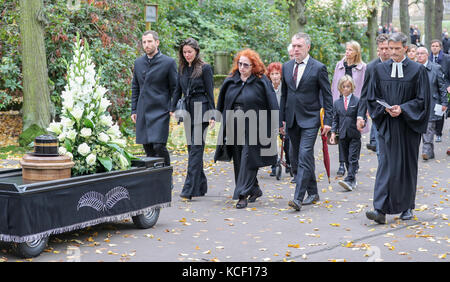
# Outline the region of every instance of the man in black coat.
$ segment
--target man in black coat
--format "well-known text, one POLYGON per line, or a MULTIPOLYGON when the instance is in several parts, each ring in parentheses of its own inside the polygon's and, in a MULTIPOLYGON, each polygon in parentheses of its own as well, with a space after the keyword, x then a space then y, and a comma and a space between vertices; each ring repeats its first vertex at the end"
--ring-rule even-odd
MULTIPOLYGON (((431 40, 431 53, 429 56, 429 61, 436 63, 440 65, 445 76, 447 86, 447 91, 450 92, 450 55, 445 54, 442 49, 443 49, 442 42, 439 40, 431 40)), ((436 123, 436 142, 441 142, 441 139, 444 122, 444 115, 436 123)))
POLYGON ((296 178, 296 186, 294 200, 289 202, 289 205, 298 211, 301 209, 302 204, 309 204, 319 200, 315 173, 314 154, 314 146, 320 126, 320 110, 323 106, 325 110, 324 121, 324 128, 320 134, 327 134, 331 128, 333 104, 330 83, 328 77, 328 73, 325 65, 309 56, 311 41, 310 37, 305 33, 300 32, 292 37, 292 45, 294 49, 294 59, 283 64, 282 73, 282 94, 280 106, 280 119, 286 124, 281 130, 284 135, 284 128, 286 128, 292 144, 293 154, 298 156, 298 166, 296 178), (308 196, 303 202, 306 192, 308 192, 308 196))
POLYGON ((449 54, 450 46, 450 39, 448 33, 449 32, 445 32, 443 37, 442 40, 443 47, 443 51, 445 54, 449 54))
POLYGON ((426 133, 422 135, 423 142, 422 155, 423 160, 434 159, 434 146, 433 141, 436 130, 436 123, 443 118, 435 113, 435 108, 436 104, 441 105, 441 109, 444 113, 447 108, 448 102, 446 84, 445 77, 441 69, 441 66, 428 60, 428 50, 424 47, 419 47, 417 50, 417 62, 425 66, 429 78, 431 99, 430 108, 430 116, 426 133))
MULTIPOLYGON (((369 84, 372 78, 374 69, 377 64, 381 63, 390 59, 390 53, 388 45, 388 41, 389 37, 387 34, 379 34, 376 39, 378 58, 374 60, 367 64, 364 79, 364 81, 361 93, 360 100, 358 108, 357 127, 359 131, 362 131, 365 126, 366 121, 365 117, 367 112, 367 95, 369 84)), ((366 145, 368 150, 377 151, 377 131, 374 123, 372 123, 370 135, 370 143, 366 145)))
POLYGON ((168 137, 170 116, 169 111, 171 99, 176 87, 177 77, 176 63, 175 60, 163 54, 158 50, 159 42, 158 34, 153 31, 146 31, 142 37, 142 44, 145 54, 137 59, 134 64, 134 73, 132 83, 132 113, 131 118, 136 125, 136 144, 143 144, 144 149, 148 157, 163 157, 166 165, 170 165, 170 157, 166 145, 168 137))

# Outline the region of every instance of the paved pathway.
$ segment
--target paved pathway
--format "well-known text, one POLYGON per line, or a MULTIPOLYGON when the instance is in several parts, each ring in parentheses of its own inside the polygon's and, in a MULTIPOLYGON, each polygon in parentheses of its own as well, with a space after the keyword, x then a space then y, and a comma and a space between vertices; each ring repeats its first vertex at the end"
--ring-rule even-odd
MULTIPOLYGON (((377 165, 376 154, 364 148, 369 136, 364 136, 358 178, 358 188, 352 192, 346 192, 338 185, 335 177, 337 169, 337 146, 330 146, 332 181, 328 184, 322 162, 321 141, 317 138, 316 149, 316 172, 319 182, 320 201, 314 205, 306 206, 298 213, 288 207, 288 201, 292 199, 295 186, 289 183, 290 178, 285 173, 280 181, 269 176, 270 168, 260 169, 258 177, 264 195, 244 210, 234 209, 235 202, 231 198, 235 186, 231 163, 213 163, 211 151, 205 158, 209 189, 206 197, 196 198, 189 202, 182 202, 179 196, 186 172, 187 155, 172 157, 175 171, 172 207, 162 209, 158 222, 152 229, 136 230, 131 220, 101 225, 52 237, 46 251, 31 261, 222 261, 256 262, 277 261, 345 261, 351 262, 382 261, 449 261, 450 255, 450 201, 450 157, 445 155, 450 139, 446 133, 442 143, 436 144, 436 159, 425 162, 420 159, 415 216, 415 220, 401 221, 397 215, 388 215, 386 225, 377 225, 365 218, 365 211, 372 208, 373 187, 377 165)), ((0 254, 0 261, 15 261, 19 259, 5 249, 0 254)), ((445 133, 450 129, 447 121, 445 133)))

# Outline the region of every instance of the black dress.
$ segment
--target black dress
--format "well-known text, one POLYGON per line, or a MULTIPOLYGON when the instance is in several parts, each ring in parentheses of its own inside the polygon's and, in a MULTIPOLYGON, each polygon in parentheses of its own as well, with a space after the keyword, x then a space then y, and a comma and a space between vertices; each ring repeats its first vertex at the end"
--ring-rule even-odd
POLYGON ((213 77, 213 73, 210 65, 204 64, 202 67, 202 74, 198 77, 192 78, 193 67, 186 67, 181 75, 179 73, 177 86, 172 103, 171 111, 175 111, 176 105, 182 94, 186 96, 187 110, 190 114, 190 118, 185 118, 184 123, 188 147, 188 163, 187 174, 180 197, 187 197, 204 196, 207 192, 207 180, 203 168, 203 151, 204 153, 206 130, 209 123, 209 118, 204 114, 210 110, 214 110, 213 77))

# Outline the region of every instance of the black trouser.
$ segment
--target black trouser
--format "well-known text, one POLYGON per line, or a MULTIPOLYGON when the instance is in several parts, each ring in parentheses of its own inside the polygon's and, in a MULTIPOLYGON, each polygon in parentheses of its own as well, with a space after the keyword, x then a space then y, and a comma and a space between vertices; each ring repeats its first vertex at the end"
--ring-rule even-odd
MULTIPOLYGON (((297 161, 296 178, 296 187, 294 197, 293 198, 302 202, 306 192, 310 195, 318 194, 317 183, 315 175, 314 147, 319 127, 315 128, 300 128, 294 118, 294 123, 292 128, 288 128, 288 133, 292 146, 292 156, 297 161)), ((292 164, 294 167, 294 159, 292 159, 292 164)))
POLYGON ((164 162, 166 166, 170 166, 170 156, 168 151, 166 147, 166 143, 150 143, 146 144, 143 144, 144 149, 146 153, 147 157, 160 157, 164 158, 164 162))
POLYGON ((254 169, 250 168, 247 163, 249 150, 249 145, 233 145, 232 148, 233 165, 234 167, 235 183, 236 185, 233 196, 233 199, 236 200, 242 197, 244 198, 254 193, 259 187, 257 178, 258 168, 254 169))
MULTIPOLYGON (((343 148, 344 145, 340 142, 338 144, 339 155, 339 159, 340 165, 344 165, 345 164, 348 171, 348 148, 343 148)), ((355 172, 357 172, 359 168, 359 163, 356 163, 355 172)), ((376 146, 376 140, 373 144, 371 139, 371 144, 376 146)), ((359 159, 359 155, 358 153, 358 157, 359 159)), ((346 144, 345 146, 347 146, 346 144)), ((361 148, 361 145, 360 146, 361 148)))
POLYGON ((297 173, 298 165, 298 155, 294 153, 293 146, 292 147, 292 143, 289 139, 289 155, 291 167, 292 172, 294 176, 295 177, 297 173))
MULTIPOLYGON (((239 135, 237 131, 238 125, 237 123, 238 121, 236 117, 234 120, 234 142, 231 148, 233 161, 235 180, 235 189, 233 195, 233 199, 236 200, 240 198, 245 198, 250 195, 256 192, 259 187, 257 178, 258 168, 253 169, 248 166, 249 145, 238 145, 241 144, 245 144, 245 136, 237 136, 239 135)), ((233 105, 233 110, 240 110, 244 111, 243 105, 233 105)), ((247 119, 245 128, 249 127, 248 120, 247 119)))
POLYGON ((370 132, 370 144, 376 146, 377 144, 377 138, 376 140, 377 131, 375 126, 373 122, 372 123, 372 124, 370 132))
POLYGON ((358 170, 359 166, 359 161, 361 146, 361 138, 345 138, 339 140, 340 152, 340 156, 341 153, 347 169, 347 177, 343 180, 350 182, 355 182, 355 176, 358 170))
POLYGON ((338 146, 339 160, 340 164, 346 163, 347 157, 346 152, 344 150, 343 145, 340 141, 338 144, 338 146))
POLYGON ((436 135, 438 136, 442 136, 442 134, 444 123, 444 117, 443 115, 441 119, 440 117, 440 119, 436 121, 436 135))
POLYGON ((203 155, 205 146, 205 142, 204 138, 206 135, 206 130, 209 124, 210 123, 203 123, 201 124, 191 125, 191 142, 188 146, 188 164, 187 173, 184 185, 180 196, 190 197, 188 196, 204 196, 207 192, 207 179, 203 169, 203 155), (202 136, 195 138, 195 134, 201 133, 200 132, 196 133, 195 127, 201 127, 202 128, 201 132, 202 136), (199 142, 201 139, 201 143, 199 142))

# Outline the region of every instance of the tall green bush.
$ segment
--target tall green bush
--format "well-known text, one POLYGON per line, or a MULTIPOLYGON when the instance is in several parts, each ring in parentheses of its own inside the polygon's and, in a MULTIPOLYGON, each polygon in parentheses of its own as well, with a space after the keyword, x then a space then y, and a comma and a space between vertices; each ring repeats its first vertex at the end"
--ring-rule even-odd
MULTIPOLYGON (((94 64, 103 69, 100 83, 110 90, 107 95, 111 102, 110 112, 114 120, 122 124, 122 130, 127 134, 133 134, 133 125, 130 119, 131 83, 134 59, 141 55, 140 38, 145 29, 144 14, 145 0, 124 1, 120 0, 97 1, 93 0, 81 1, 80 9, 70 10, 67 0, 44 0, 44 14, 47 20, 45 41, 51 98, 55 106, 56 117, 61 113, 61 93, 66 83, 66 61, 70 59, 71 49, 76 33, 87 40, 91 48, 94 64)), ((203 0, 201 6, 199 0, 153 0, 152 3, 158 4, 158 21, 150 26, 160 34, 160 49, 164 53, 177 59, 179 43, 187 37, 193 37, 199 41, 203 57, 209 64, 214 64, 214 52, 225 51, 232 57, 242 48, 251 48, 257 50, 265 64, 275 61, 285 62, 289 59, 286 48, 290 41, 288 37, 288 13, 286 0, 275 0, 273 5, 265 0, 203 0)), ((305 30, 312 36, 311 55, 326 64, 332 77, 336 62, 342 58, 345 49, 343 43, 352 39, 357 40, 363 48, 363 59, 367 61, 367 45, 366 28, 358 22, 362 7, 358 1, 330 0, 326 5, 318 0, 309 0, 306 9, 308 23, 305 30)), ((20 12, 16 1, 0 0, 0 91, 4 92, 2 101, 10 101, 6 96, 21 96, 22 87, 19 28, 17 24, 20 12)))

